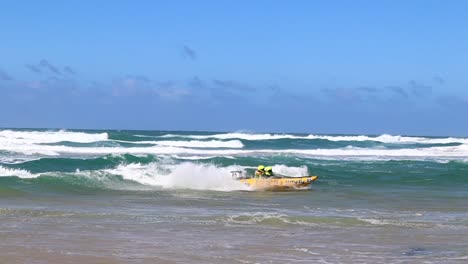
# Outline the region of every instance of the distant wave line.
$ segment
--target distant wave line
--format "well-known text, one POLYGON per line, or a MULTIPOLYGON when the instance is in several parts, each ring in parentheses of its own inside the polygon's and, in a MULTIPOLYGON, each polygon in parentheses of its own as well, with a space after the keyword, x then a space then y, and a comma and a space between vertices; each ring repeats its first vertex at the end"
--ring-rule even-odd
POLYGON ((352 147, 348 147, 337 149, 284 149, 280 150, 270 149, 254 149, 250 150, 240 149, 199 149, 164 146, 138 147, 83 147, 57 146, 37 145, 33 144, 31 145, 6 145, 0 146, 1 149, 28 155, 41 154, 39 155, 58 156, 64 154, 82 154, 87 155, 95 154, 99 155, 114 154, 156 154, 154 155, 173 154, 219 156, 253 155, 257 154, 278 155, 284 154, 293 155, 321 156, 336 157, 344 156, 381 157, 417 157, 421 158, 428 157, 443 157, 464 158, 468 158, 468 145, 408 149, 372 149, 352 147))
POLYGON ((410 136, 396 136, 385 134, 378 136, 368 136, 364 135, 350 136, 312 135, 302 136, 287 134, 259 134, 237 133, 220 133, 222 134, 202 135, 187 135, 167 134, 156 137, 165 138, 180 138, 203 139, 239 139, 255 141, 256 140, 266 140, 289 139, 319 139, 331 141, 372 141, 384 143, 403 144, 413 143, 426 144, 436 144, 459 143, 468 144, 468 138, 458 138, 454 137, 440 138, 414 137, 410 136))

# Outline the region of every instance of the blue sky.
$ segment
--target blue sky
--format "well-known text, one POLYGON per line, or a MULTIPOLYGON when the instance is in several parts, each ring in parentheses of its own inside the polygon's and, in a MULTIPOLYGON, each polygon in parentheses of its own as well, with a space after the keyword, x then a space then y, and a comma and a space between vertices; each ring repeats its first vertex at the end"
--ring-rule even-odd
POLYGON ((106 128, 133 129, 300 132, 321 133, 451 135, 468 136, 468 21, 466 1, 0 1, 0 127, 106 128))

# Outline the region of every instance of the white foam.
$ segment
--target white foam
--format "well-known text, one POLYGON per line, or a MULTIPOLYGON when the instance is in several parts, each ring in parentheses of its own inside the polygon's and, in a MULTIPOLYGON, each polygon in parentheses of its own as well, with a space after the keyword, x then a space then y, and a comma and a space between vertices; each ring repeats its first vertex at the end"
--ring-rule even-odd
POLYGON ((167 138, 171 138, 176 137, 180 138, 207 139, 213 138, 218 139, 233 139, 256 140, 265 140, 280 139, 291 138, 289 139, 305 138, 297 136, 285 134, 264 134, 242 133, 220 133, 222 134, 202 135, 185 135, 167 134, 159 137, 167 138))
POLYGON ((17 176, 15 177, 26 178, 35 178, 39 176, 34 174, 33 174, 26 170, 20 169, 11 169, 0 166, 0 177, 17 176))
POLYGON ((295 177, 308 176, 309 174, 308 170, 306 166, 296 167, 291 167, 284 165, 273 165, 272 167, 274 174, 290 176, 291 177, 295 177))
POLYGON ((147 185, 160 186, 164 188, 189 189, 226 191, 239 190, 248 190, 247 186, 231 178, 230 171, 237 170, 242 170, 242 167, 238 166, 219 167, 211 164, 198 164, 189 162, 185 162, 180 164, 164 163, 153 163, 145 165, 136 163, 125 165, 121 165, 114 169, 105 170, 109 173, 122 176, 125 179, 135 181, 147 185))
POLYGON ((381 226, 383 225, 398 226, 406 227, 421 228, 428 227, 429 225, 428 223, 418 222, 409 222, 401 220, 380 219, 379 219, 359 218, 361 221, 369 223, 369 224, 381 226))
MULTIPOLYGON (((204 160, 216 158, 216 156, 186 156, 172 155, 173 158, 184 160, 204 160)), ((229 157, 228 155, 227 157, 229 157)))
POLYGON ((468 144, 468 138, 457 138, 453 137, 441 138, 414 137, 402 136, 394 136, 385 134, 377 137, 373 137, 361 136, 359 137, 367 137, 368 139, 366 140, 371 140, 380 142, 385 143, 409 143, 430 144, 440 144, 457 143, 468 144))
POLYGON ((320 253, 313 252, 306 248, 294 248, 294 250, 295 250, 306 253, 313 255, 320 255, 320 253))
POLYGON ((452 257, 447 259, 454 260, 468 260, 468 255, 464 256, 458 257, 452 257))
POLYGON ((205 156, 226 156, 249 155, 280 155, 284 154, 293 155, 301 155, 316 158, 349 159, 357 158, 365 160, 376 160, 395 159, 424 160, 429 158, 434 159, 466 160, 468 156, 468 145, 464 145, 448 147, 439 147, 408 149, 369 149, 365 148, 349 147, 337 149, 286 149, 282 150, 264 149, 253 150, 233 149, 195 149, 175 147, 156 146, 146 147, 132 147, 128 148, 118 147, 83 147, 57 146, 26 144, 18 145, 17 144, 0 146, 0 149, 6 150, 12 152, 17 152, 29 155, 36 154, 51 156, 55 156, 63 154, 97 155, 120 154, 144 154, 167 155, 179 155, 192 156, 196 155, 205 156))
POLYGON ((258 212, 256 213, 248 213, 232 215, 227 217, 226 222, 226 223, 231 224, 247 224, 249 225, 258 224, 265 221, 266 220, 273 219, 278 220, 282 222, 287 222, 286 217, 287 216, 283 214, 271 213, 266 213, 258 212))
POLYGON ((117 142, 121 142, 135 144, 152 144, 162 146, 184 147, 197 148, 243 148, 244 146, 242 142, 238 140, 222 141, 217 140, 205 141, 194 140, 186 141, 169 141, 171 140, 163 141, 122 141, 116 140, 117 142))
POLYGON ((22 163, 36 160, 40 159, 40 158, 27 155, 20 155, 14 154, 11 154, 7 155, 0 155, 0 163, 7 164, 18 164, 22 163))
MULTIPOLYGON (((123 165, 119 165, 117 168, 105 170, 106 173, 122 176, 125 179, 135 181, 141 184, 147 185, 160 186, 166 188, 189 189, 226 191, 239 190, 248 190, 248 187, 232 179, 230 171, 244 171, 249 167, 234 165, 225 167, 221 167, 211 164, 199 164, 191 162, 185 162, 178 164, 168 158, 168 160, 156 163, 152 163, 144 165, 139 163, 135 163, 123 165)), ((290 167, 283 165, 272 165, 275 172, 290 176, 303 176, 308 174, 306 167, 290 167)))
MULTIPOLYGON (((113 169, 82 171, 78 169, 71 174, 101 182, 107 185, 112 184, 112 181, 107 181, 109 174, 122 176, 124 179, 137 182, 144 185, 157 186, 165 188, 182 189, 211 190, 223 191, 244 190, 250 190, 247 186, 235 180, 231 177, 231 171, 244 171, 249 167, 234 165, 222 167, 211 164, 200 164, 192 162, 188 162, 177 163, 169 157, 160 161, 147 164, 134 163, 120 165, 113 169)), ((46 172, 38 174, 33 174, 26 170, 18 169, 11 169, 0 166, 0 176, 16 176, 22 178, 35 178, 41 175, 45 175, 57 177, 67 177, 68 173, 52 172, 46 172)), ((307 167, 290 167, 283 165, 273 165, 274 171, 285 175, 296 176, 307 175, 307 167)), ((120 184, 117 188, 123 188, 120 184)), ((112 188, 114 186, 107 186, 112 188)))
POLYGON ((0 144, 13 143, 20 144, 18 143, 27 144, 52 143, 65 141, 81 143, 87 143, 99 141, 104 141, 108 139, 108 133, 101 133, 97 134, 80 132, 71 132, 63 130, 57 131, 20 131, 4 130, 0 130, 0 144))
MULTIPOLYGON (((459 160, 466 161, 468 157, 468 145, 448 146, 421 148, 402 148, 398 149, 376 148, 359 148, 350 146, 338 149, 242 149, 244 144, 239 140, 232 140, 226 141, 214 140, 206 141, 198 140, 180 141, 174 140, 152 141, 140 141, 140 143, 154 142, 156 144, 148 147, 143 145, 132 147, 77 147, 58 145, 41 145, 41 143, 48 143, 64 141, 83 142, 89 142, 107 140, 108 133, 94 134, 79 132, 57 131, 22 131, 0 130, 0 150, 22 155, 27 155, 37 157, 66 155, 70 156, 124 154, 143 155, 147 154, 162 155, 176 155, 180 157, 219 157, 255 155, 295 155, 323 159, 339 159, 383 160, 394 159, 423 160, 429 159, 444 162, 452 160, 459 160)), ((430 142, 428 140, 444 142, 461 141, 466 140, 453 138, 437 139, 383 135, 378 137, 358 136, 319 136, 309 135, 308 138, 317 137, 326 138, 330 140, 366 140, 370 138, 388 142, 430 142)), ((204 135, 189 135, 184 137, 201 137, 205 139, 211 137, 218 137, 224 139, 231 137, 242 137, 246 138, 253 137, 258 139, 276 137, 298 137, 291 135, 228 133, 226 134, 204 135)), ((178 135, 166 135, 162 137, 176 136, 178 135)), ((131 143, 139 143, 127 141, 131 143)))
POLYGON ((320 139, 332 141, 373 141, 385 143, 400 143, 398 144, 407 143, 434 144, 461 143, 468 144, 468 138, 457 138, 455 137, 439 138, 415 137, 383 134, 379 136, 367 136, 363 135, 349 136, 344 136, 312 135, 302 136, 287 134, 266 134, 244 133, 220 133, 222 134, 202 135, 185 135, 167 134, 159 137, 168 138, 182 138, 205 139, 215 138, 216 139, 232 139, 255 140, 264 140, 287 139, 320 139))
POLYGON ((229 216, 224 220, 228 224, 252 225, 260 224, 266 221, 272 220, 284 223, 285 224, 305 226, 317 226, 317 224, 303 221, 299 221, 291 219, 291 218, 284 214, 272 213, 268 213, 258 212, 256 213, 247 213, 229 216))
POLYGON ((186 156, 172 155, 170 156, 177 159, 186 160, 203 160, 212 159, 220 157, 228 159, 237 159, 233 156, 204 156, 200 155, 192 156, 186 156))
POLYGON ((156 142, 157 145, 166 146, 184 147, 201 148, 243 148, 244 146, 241 141, 238 140, 222 141, 213 140, 209 141, 200 141, 192 140, 190 141, 162 141, 156 142))

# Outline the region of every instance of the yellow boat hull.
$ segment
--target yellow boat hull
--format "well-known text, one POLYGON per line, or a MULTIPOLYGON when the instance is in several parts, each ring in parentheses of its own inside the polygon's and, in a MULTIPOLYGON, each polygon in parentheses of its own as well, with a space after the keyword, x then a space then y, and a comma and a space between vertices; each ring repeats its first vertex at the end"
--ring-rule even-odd
POLYGON ((240 181, 255 190, 283 190, 298 189, 303 188, 308 186, 318 178, 318 176, 306 176, 304 177, 295 177, 273 178, 265 178, 267 177, 254 178, 240 179, 240 181))

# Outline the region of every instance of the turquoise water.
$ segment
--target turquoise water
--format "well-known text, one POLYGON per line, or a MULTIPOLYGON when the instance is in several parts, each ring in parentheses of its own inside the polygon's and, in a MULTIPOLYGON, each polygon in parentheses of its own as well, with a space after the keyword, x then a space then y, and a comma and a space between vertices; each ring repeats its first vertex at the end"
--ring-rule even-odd
POLYGON ((463 263, 468 260, 468 138, 379 135, 335 135, 227 133, 160 131, 21 130, 2 129, 0 135, 0 253, 8 263, 62 263, 71 262, 100 263, 294 263, 298 262, 347 263, 365 262, 374 263, 463 263), (276 173, 292 176, 318 175, 319 179, 306 190, 290 192, 263 192, 253 191, 231 178, 230 171, 241 170, 250 175, 258 164, 271 165, 276 173))

